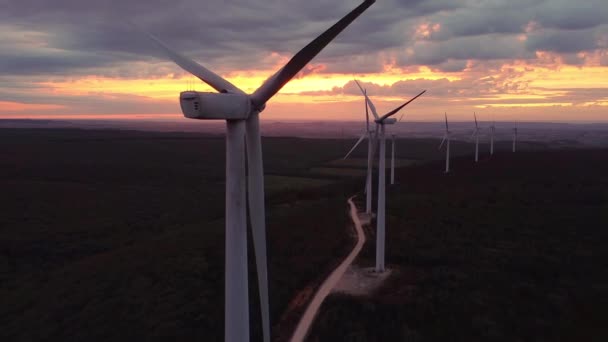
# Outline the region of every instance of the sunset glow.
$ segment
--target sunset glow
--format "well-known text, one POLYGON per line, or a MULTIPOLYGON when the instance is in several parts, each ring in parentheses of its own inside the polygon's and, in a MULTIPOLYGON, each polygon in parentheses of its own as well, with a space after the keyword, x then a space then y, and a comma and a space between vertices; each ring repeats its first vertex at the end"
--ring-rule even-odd
MULTIPOLYGON (((608 96, 608 22, 581 23, 579 28, 562 27, 542 17, 518 18, 517 13, 505 12, 522 25, 503 29, 468 16, 476 8, 452 8, 387 23, 382 34, 369 34, 369 38, 362 39, 365 18, 310 64, 269 102, 264 119, 301 119, 299 107, 306 106, 308 118, 311 112, 323 113, 325 118, 336 120, 360 120, 361 95, 351 80, 356 79, 366 86, 369 95, 381 104, 379 110, 385 110, 424 89, 428 92, 409 108, 421 120, 438 120, 444 111, 451 112, 455 118, 469 119, 474 108, 483 115, 522 116, 522 120, 547 120, 544 108, 557 106, 568 109, 570 121, 606 121, 605 109, 608 96), (369 47, 386 36, 393 40, 378 49, 369 47), (345 108, 336 109, 340 102, 345 108)), ((85 37, 80 24, 72 23, 69 30, 53 21, 46 23, 28 17, 16 24, 7 19, 0 27, 0 38, 9 48, 0 54, 0 62, 7 66, 0 84, 0 118, 55 117, 70 116, 101 117, 173 115, 178 119, 181 115, 177 98, 183 90, 215 91, 201 81, 180 69, 155 50, 154 45, 129 29, 104 26, 94 33, 97 43, 85 37), (136 50, 130 42, 139 42, 136 50)), ((251 93, 288 61, 295 52, 322 30, 326 23, 307 26, 305 16, 300 24, 305 35, 296 35, 297 29, 287 28, 297 39, 286 49, 280 44, 269 50, 244 38, 238 40, 202 42, 195 37, 190 44, 176 44, 178 49, 223 76, 246 92, 251 93), (208 51, 211 43, 215 43, 212 54, 208 51), (198 45, 203 50, 191 51, 198 45)), ((482 8, 479 17, 492 12, 482 8)), ((158 16, 152 7, 147 15, 158 16)), ((243 35, 243 27, 233 30, 243 35)), ((529 16, 523 8, 520 17, 529 16)), ((407 10, 397 6, 392 11, 407 10)), ((167 39, 170 33, 166 33, 160 37, 167 39)))

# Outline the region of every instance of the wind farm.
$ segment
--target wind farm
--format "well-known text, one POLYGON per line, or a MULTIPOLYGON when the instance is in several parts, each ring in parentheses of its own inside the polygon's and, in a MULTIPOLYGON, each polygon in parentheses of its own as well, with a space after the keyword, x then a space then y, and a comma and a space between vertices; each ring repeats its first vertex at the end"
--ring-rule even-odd
POLYGON ((597 2, 595 11, 573 14, 567 6, 552 0, 537 4, 407 4, 368 0, 298 3, 180 0, 172 5, 134 1, 120 5, 104 1, 87 4, 6 4, 0 38, 8 49, 0 53, 0 168, 0 341, 122 341, 126 340, 283 341, 424 341, 606 340, 608 275, 604 272, 608 195, 608 122, 603 118, 605 93, 602 61, 605 18, 594 14, 607 5, 597 2), (514 26, 491 26, 499 14, 514 26))

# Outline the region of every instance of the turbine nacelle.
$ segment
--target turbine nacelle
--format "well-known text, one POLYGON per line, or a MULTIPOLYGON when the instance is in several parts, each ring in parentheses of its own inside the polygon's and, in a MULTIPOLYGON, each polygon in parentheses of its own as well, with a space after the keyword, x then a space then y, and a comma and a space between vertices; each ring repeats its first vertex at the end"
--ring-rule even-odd
POLYGON ((180 94, 180 105, 183 113, 186 118, 206 120, 243 120, 248 118, 252 110, 252 105, 250 97, 245 94, 223 93, 216 93, 189 91, 185 91, 180 94))
POLYGON ((387 118, 383 120, 379 119, 374 121, 377 123, 382 124, 395 124, 397 123, 397 119, 395 118, 387 118))

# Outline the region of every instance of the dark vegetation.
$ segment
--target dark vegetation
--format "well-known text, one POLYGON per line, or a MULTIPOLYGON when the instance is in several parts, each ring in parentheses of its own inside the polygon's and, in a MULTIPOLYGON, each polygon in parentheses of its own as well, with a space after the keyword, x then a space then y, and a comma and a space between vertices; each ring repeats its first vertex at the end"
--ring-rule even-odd
MULTIPOLYGON (((217 341, 223 340, 224 262, 224 140, 220 137, 202 137, 198 134, 66 129, 0 129, 0 341, 140 341, 192 340, 217 341)), ((577 166, 569 153, 558 171, 545 179, 525 173, 522 165, 498 158, 479 167, 501 170, 500 177, 493 179, 471 167, 468 159, 454 164, 455 173, 443 178, 441 163, 404 170, 397 176, 405 182, 390 193, 388 262, 399 271, 378 297, 362 299, 332 297, 312 338, 328 340, 394 340, 406 336, 430 339, 448 336, 454 338, 503 332, 502 315, 527 314, 530 322, 523 326, 513 319, 512 327, 526 330, 556 323, 554 315, 545 317, 550 303, 571 303, 564 291, 581 291, 582 278, 591 283, 587 298, 596 299, 595 293, 602 293, 599 268, 605 254, 597 248, 603 242, 599 227, 606 224, 605 195, 605 184, 605 160, 577 166), (555 296, 543 300, 549 284, 559 284, 542 270, 555 270, 555 262, 572 268, 584 261, 581 278, 562 284, 555 296), (547 239, 545 214, 558 213, 549 224, 575 223, 584 212, 590 223, 560 243, 568 230, 555 228, 557 234, 547 239), (512 273, 521 273, 512 290, 530 298, 530 311, 522 303, 506 313, 498 308, 514 298, 496 298, 496 291, 510 290, 512 273), (564 195, 556 182, 569 174, 579 175, 568 182, 568 201, 555 210, 556 197, 564 195), (460 334, 449 335, 464 320, 470 325, 460 334), (539 201, 539 195, 549 190, 552 196, 539 201), (565 253, 564 246, 573 248, 578 254, 565 253), (529 258, 542 261, 526 266, 529 258), (471 295, 482 307, 472 306, 471 295), (378 335, 376 324, 387 332, 378 335), (517 164, 519 169, 502 167, 517 164), (506 276, 501 269, 512 269, 506 276), (543 207, 532 207, 538 201, 543 207)), ((268 236, 271 306, 274 340, 286 341, 314 288, 352 246, 345 198, 361 190, 362 180, 310 171, 343 156, 355 141, 269 138, 263 140, 268 185, 268 236), (298 177, 298 190, 293 192, 289 177, 298 177)), ((398 140, 399 157, 418 160, 441 159, 444 152, 437 151, 437 139, 398 140)), ((250 263, 251 330, 255 340, 261 337, 255 271, 250 263)), ((471 154, 471 143, 455 142, 452 146, 453 155, 471 154)), ((583 298, 578 311, 595 310, 597 306, 583 298)), ((373 248, 366 246, 363 262, 372 261, 373 248)), ((534 170, 551 159, 539 160, 531 154, 534 170)), ((360 148, 353 156, 365 158, 365 148, 360 148)), ((497 149, 510 149, 509 143, 499 143, 497 149)), ((588 151, 577 157, 589 163, 588 151)), ((250 261, 254 254, 250 243, 250 261)))
MULTIPOLYGON (((0 129, 0 292, 0 341, 57 341, 192 340, 219 341, 223 339, 224 225, 224 142, 222 138, 203 138, 193 134, 183 134, 72 130, 0 129)), ((302 189, 298 193, 279 189, 268 194, 268 244, 272 322, 276 339, 287 335, 304 304, 292 301, 304 290, 313 288, 350 248, 346 198, 358 189, 352 182, 333 179, 329 185, 302 189)), ((341 157, 343 146, 332 141, 274 138, 264 140, 265 167, 268 174, 306 177, 308 168, 341 157)), ((252 262, 250 268, 252 332, 255 337, 261 336, 255 270, 252 262)), ((254 251, 250 243, 250 261, 254 251)))
MULTIPOLYGON (((492 159, 484 158, 475 166, 470 157, 457 159, 449 176, 442 174, 443 164, 439 162, 399 171, 397 178, 400 184, 390 188, 387 200, 387 265, 396 273, 374 295, 356 298, 344 295, 333 295, 326 301, 309 337, 312 341, 608 341, 608 150, 575 150, 511 153, 498 153, 492 159)), ((364 265, 373 265, 375 245, 367 243, 359 261, 364 265)))

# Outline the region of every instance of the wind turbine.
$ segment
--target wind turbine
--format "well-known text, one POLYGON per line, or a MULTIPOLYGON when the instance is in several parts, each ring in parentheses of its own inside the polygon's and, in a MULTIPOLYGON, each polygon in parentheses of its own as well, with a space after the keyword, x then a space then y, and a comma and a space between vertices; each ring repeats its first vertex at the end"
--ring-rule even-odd
POLYGON ((289 62, 270 77, 253 94, 247 94, 225 79, 192 60, 180 54, 152 35, 147 34, 167 55, 170 59, 183 69, 197 77, 215 89, 219 93, 208 93, 192 91, 185 91, 180 94, 180 105, 185 118, 208 120, 226 120, 226 164, 225 227, 226 231, 225 286, 225 342, 249 342, 249 317, 247 251, 247 208, 252 230, 258 278, 264 342, 270 341, 270 327, 268 299, 263 165, 259 121, 259 113, 264 110, 266 103, 332 40, 360 15, 376 1, 366 0, 293 56, 289 62))
POLYGON ((395 136, 396 138, 395 134, 391 134, 391 143, 392 147, 391 154, 391 179, 390 184, 393 185, 394 185, 395 181, 395 136))
MULTIPOLYGON (((367 137, 368 141, 368 152, 367 169, 366 186, 365 190, 366 194, 366 212, 369 216, 372 211, 372 183, 373 163, 374 145, 375 143, 373 135, 374 131, 370 130, 369 119, 369 114, 368 109, 367 102, 364 97, 365 104, 366 122, 366 130, 363 134, 343 159, 347 159, 349 156, 363 140, 367 137)), ((366 92, 364 89, 364 95, 366 92)))
POLYGON ((495 126, 495 122, 493 121, 491 126, 490 127, 490 155, 493 155, 494 151, 494 144, 495 126))
POLYGON ((475 129, 472 136, 475 137, 475 160, 476 164, 478 162, 479 150, 479 134, 478 134, 480 129, 477 121, 476 114, 474 111, 475 125, 475 129))
POLYGON ((426 89, 408 101, 382 116, 378 115, 375 106, 369 98, 366 92, 357 81, 355 81, 364 95, 368 105, 374 115, 376 126, 376 133, 380 140, 379 174, 378 189, 378 196, 377 217, 376 221, 377 225, 376 238, 376 264, 375 268, 376 272, 384 272, 385 266, 385 185, 386 170, 385 166, 386 152, 385 125, 390 124, 394 124, 398 121, 391 117, 407 105, 426 92, 426 89))
POLYGON ((518 132, 518 125, 516 120, 515 125, 515 126, 513 129, 512 147, 512 152, 515 153, 516 151, 516 144, 518 132))
POLYGON ((444 113, 445 117, 445 133, 442 140, 441 145, 440 143, 439 148, 440 150, 443 145, 447 140, 446 153, 446 162, 445 173, 449 173, 450 152, 450 133, 448 125, 447 114, 448 113, 444 113))
MULTIPOLYGON (((395 165, 396 145, 396 134, 392 134, 392 144, 391 163, 391 186, 395 183, 394 179, 395 179, 394 173, 395 175, 395 165)), ((401 122, 405 114, 404 112, 397 121, 397 122, 401 122)))

